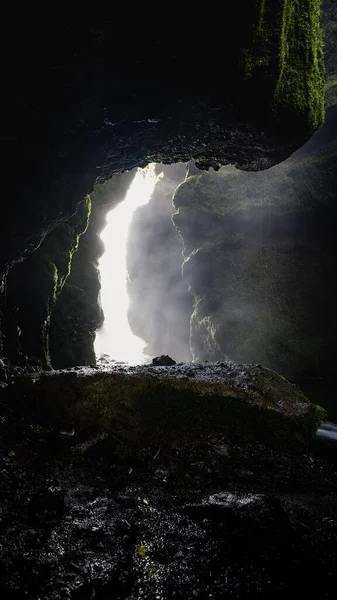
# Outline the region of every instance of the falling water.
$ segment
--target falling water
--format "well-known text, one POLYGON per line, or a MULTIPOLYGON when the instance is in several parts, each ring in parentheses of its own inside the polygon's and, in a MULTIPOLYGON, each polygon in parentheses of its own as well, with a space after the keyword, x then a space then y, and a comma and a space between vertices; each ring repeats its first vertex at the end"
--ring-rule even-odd
POLYGON ((107 355, 114 360, 135 364, 141 364, 147 358, 144 354, 145 342, 140 338, 134 335, 131 331, 127 316, 129 304, 127 289, 127 269, 126 262, 128 233, 133 214, 136 208, 147 203, 150 199, 159 178, 155 171, 155 164, 151 164, 144 169, 138 169, 129 189, 125 200, 110 212, 107 216, 107 225, 100 235, 105 247, 105 252, 99 262, 99 268, 101 280, 101 302, 105 317, 102 327, 97 331, 95 343, 95 350, 97 358, 107 355))

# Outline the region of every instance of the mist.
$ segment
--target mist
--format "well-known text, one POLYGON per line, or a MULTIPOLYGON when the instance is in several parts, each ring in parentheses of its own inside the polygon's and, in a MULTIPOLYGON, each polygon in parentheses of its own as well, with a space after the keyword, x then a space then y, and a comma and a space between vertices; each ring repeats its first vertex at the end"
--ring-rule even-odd
MULTIPOLYGON (((334 347, 337 331, 335 312, 337 293, 335 278, 335 232, 336 211, 335 192, 337 182, 336 109, 330 109, 325 125, 301 148, 282 164, 262 172, 242 172, 233 165, 222 166, 218 171, 199 171, 195 164, 158 165, 154 167, 157 178, 161 174, 147 200, 139 197, 128 213, 128 225, 124 232, 123 243, 119 240, 120 232, 104 239, 107 251, 110 243, 118 243, 101 258, 102 299, 105 321, 96 338, 96 354, 106 353, 126 362, 142 361, 163 354, 168 354, 177 361, 216 361, 231 360, 238 363, 261 363, 291 378, 327 376, 334 368, 334 347), (116 288, 110 286, 115 277, 112 265, 117 256, 122 259, 123 298, 118 303, 124 307, 123 319, 114 307, 108 316, 107 306, 112 307, 116 299, 116 288), (127 324, 128 335, 116 332, 116 322, 127 324), (130 357, 131 339, 138 344, 135 356, 130 357), (103 261, 106 278, 102 277, 103 261)), ((109 224, 115 221, 118 213, 113 210, 108 217, 109 224)), ((115 210, 126 211, 127 201, 115 210)))
POLYGON ((157 164, 157 170, 162 172, 163 176, 157 184, 150 201, 146 206, 139 207, 134 213, 130 227, 127 248, 128 290, 130 301, 128 315, 132 331, 146 341, 145 352, 153 357, 163 354, 168 354, 178 361, 187 361, 192 360, 189 345, 189 324, 193 300, 188 290, 188 283, 182 278, 183 242, 172 222, 172 216, 175 210, 172 201, 175 189, 186 177, 186 166, 181 164, 166 166, 157 164))
POLYGON ((133 333, 145 342, 145 353, 151 357, 166 353, 178 361, 199 360, 219 361, 230 360, 241 363, 261 363, 289 377, 324 376, 333 369, 333 349, 337 332, 334 315, 337 295, 334 274, 334 224, 336 217, 336 112, 332 110, 328 115, 327 122, 308 143, 280 165, 259 173, 242 172, 230 164, 217 171, 199 171, 194 164, 187 174, 185 165, 157 166, 164 174, 147 204, 136 209, 131 220, 127 245, 128 294, 130 299, 128 318, 133 333))
POLYGON ((194 297, 194 307, 191 319, 190 346, 194 360, 231 360, 241 363, 261 363, 287 376, 320 376, 333 371, 333 350, 336 331, 335 307, 337 296, 335 277, 335 243, 337 150, 336 141, 336 111, 331 111, 324 126, 307 144, 280 165, 259 173, 242 172, 230 165, 221 168, 217 173, 204 172, 188 179, 177 188, 173 200, 177 210, 173 219, 184 240, 184 256, 183 275, 194 297))

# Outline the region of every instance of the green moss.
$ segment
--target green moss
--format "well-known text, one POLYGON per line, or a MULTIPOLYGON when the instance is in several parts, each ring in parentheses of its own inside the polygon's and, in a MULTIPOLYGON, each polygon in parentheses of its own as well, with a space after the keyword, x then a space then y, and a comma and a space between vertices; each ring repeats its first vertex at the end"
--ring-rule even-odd
POLYGON ((264 20, 265 16, 266 4, 266 0, 261 0, 261 3, 259 11, 259 18, 257 28, 257 34, 259 34, 262 32, 263 28, 264 20))
POLYGON ((300 119, 309 123, 310 128, 315 129, 324 122, 324 83, 323 48, 322 33, 320 23, 320 16, 321 0, 284 0, 283 5, 279 57, 279 70, 274 97, 276 111, 294 110, 300 119))
POLYGON ((260 98, 271 98, 270 108, 279 121, 286 127, 292 127, 314 130, 322 124, 324 119, 324 81, 323 46, 320 19, 321 0, 255 0, 255 27, 251 45, 243 50, 244 73, 247 80, 251 79, 255 86, 260 85, 260 98))
POLYGON ((75 215, 60 225, 53 233, 50 239, 49 248, 47 250, 58 266, 58 273, 57 296, 63 288, 66 282, 71 270, 72 259, 74 254, 78 248, 80 237, 84 234, 88 227, 91 213, 91 199, 88 194, 79 205, 75 215))

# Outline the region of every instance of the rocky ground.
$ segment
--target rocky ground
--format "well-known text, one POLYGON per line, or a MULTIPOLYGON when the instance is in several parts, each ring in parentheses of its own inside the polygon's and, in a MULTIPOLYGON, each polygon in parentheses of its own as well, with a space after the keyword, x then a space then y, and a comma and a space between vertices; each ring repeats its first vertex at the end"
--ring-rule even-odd
MULTIPOLYGON (((337 468, 334 448, 317 442, 281 443, 275 430, 276 444, 263 431, 249 438, 247 426, 234 433, 207 423, 201 435, 195 420, 190 420, 190 435, 178 427, 159 437, 148 431, 138 441, 127 436, 122 428, 87 425, 64 419, 62 401, 59 406, 60 418, 53 427, 48 417, 52 411, 42 392, 47 390, 54 406, 63 383, 78 382, 76 394, 81 395, 85 386, 91 388, 103 379, 112 380, 117 376, 125 382, 141 376, 147 380, 202 381, 226 387, 235 380, 232 390, 243 390, 251 399, 253 384, 260 398, 266 398, 265 370, 259 367, 203 364, 129 368, 125 364, 85 370, 81 369, 22 377, 1 388, 0 460, 1 528, 0 551, 0 598, 46 600, 208 599, 269 597, 285 598, 287 594, 312 592, 321 598, 334 598, 335 567, 337 556, 337 468), (41 398, 49 410, 41 410, 41 398)), ((297 423, 297 435, 303 424, 298 423, 303 396, 292 386, 270 375, 274 401, 278 406, 283 394, 286 413, 297 423)), ((268 407, 272 418, 278 410, 268 407)))

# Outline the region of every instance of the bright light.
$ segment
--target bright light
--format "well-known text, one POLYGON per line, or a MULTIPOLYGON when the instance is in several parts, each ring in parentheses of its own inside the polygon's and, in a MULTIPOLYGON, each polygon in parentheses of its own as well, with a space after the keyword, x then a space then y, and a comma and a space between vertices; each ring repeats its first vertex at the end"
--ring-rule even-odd
POLYGON ((145 342, 133 334, 130 328, 127 316, 129 301, 127 290, 127 275, 126 258, 128 231, 135 208, 148 203, 159 177, 155 172, 155 164, 151 164, 144 169, 138 169, 124 201, 107 214, 107 225, 100 235, 105 247, 105 252, 99 262, 99 267, 101 279, 101 302, 105 317, 103 325, 96 333, 95 348, 96 355, 100 357, 105 353, 115 360, 132 364, 142 364, 146 358, 144 352, 145 342))

